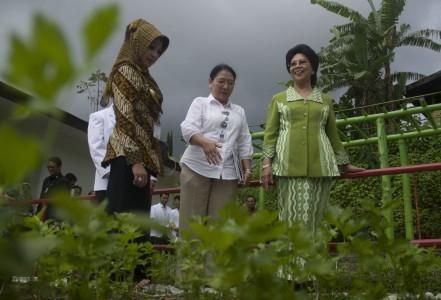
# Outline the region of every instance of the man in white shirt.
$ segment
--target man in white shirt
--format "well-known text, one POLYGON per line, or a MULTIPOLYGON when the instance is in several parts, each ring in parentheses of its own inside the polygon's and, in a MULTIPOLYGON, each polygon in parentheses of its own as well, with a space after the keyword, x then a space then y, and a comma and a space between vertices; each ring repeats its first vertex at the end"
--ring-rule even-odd
POLYGON ((88 131, 88 141, 90 154, 96 168, 94 186, 94 191, 98 202, 102 201, 106 198, 108 179, 110 172, 110 166, 104 168, 100 165, 106 153, 108 141, 115 125, 115 117, 113 107, 111 104, 110 106, 99 111, 92 113, 89 118, 88 131))
MULTIPOLYGON (((150 218, 154 219, 159 222, 163 226, 169 228, 172 224, 172 209, 169 207, 167 205, 169 198, 169 194, 161 193, 160 196, 160 202, 156 204, 151 207, 150 218)), ((157 230, 152 229, 150 233, 151 239, 153 243, 168 242, 166 237, 162 238, 167 235, 157 230)))

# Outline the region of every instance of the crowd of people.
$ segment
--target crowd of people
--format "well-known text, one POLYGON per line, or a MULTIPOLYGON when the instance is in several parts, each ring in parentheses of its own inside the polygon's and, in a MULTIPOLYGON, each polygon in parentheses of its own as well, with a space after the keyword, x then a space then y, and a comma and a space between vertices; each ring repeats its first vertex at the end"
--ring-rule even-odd
MULTIPOLYGON (((88 140, 91 156, 96 168, 94 190, 97 201, 108 200, 107 209, 108 214, 136 211, 157 220, 168 232, 153 229, 146 235, 151 241, 161 243, 170 236, 179 236, 179 230, 187 230, 191 218, 198 216, 217 217, 221 208, 236 198, 239 181, 245 184, 250 180, 253 172, 251 163, 253 148, 244 108, 230 100, 238 77, 235 71, 229 64, 218 64, 210 72, 208 78, 209 96, 195 97, 181 125, 182 137, 188 145, 181 159, 180 196, 174 198, 174 210, 168 206, 169 194, 161 194, 159 203, 152 206, 152 191, 154 182, 163 172, 160 140, 163 94, 149 70, 169 47, 169 38, 163 34, 152 24, 142 19, 137 19, 127 25, 122 45, 110 73, 104 92, 102 101, 107 107, 90 115, 88 133, 88 140)), ((333 182, 343 172, 358 172, 364 170, 351 165, 340 140, 331 97, 319 90, 316 86, 319 61, 317 54, 308 45, 300 44, 286 51, 286 68, 293 81, 287 89, 274 95, 269 103, 264 135, 261 183, 267 189, 272 183, 277 187, 279 218, 289 223, 302 222, 314 232, 319 225, 325 212, 333 182)), ((72 196, 82 192, 75 184, 77 178, 72 174, 61 175, 61 159, 54 157, 49 159, 47 167, 50 175, 45 179, 40 197, 48 198, 55 189, 70 189, 72 196)), ((257 211, 256 198, 250 195, 245 201, 248 212, 252 216, 257 211)), ((47 217, 53 217, 50 205, 46 209, 47 217)))

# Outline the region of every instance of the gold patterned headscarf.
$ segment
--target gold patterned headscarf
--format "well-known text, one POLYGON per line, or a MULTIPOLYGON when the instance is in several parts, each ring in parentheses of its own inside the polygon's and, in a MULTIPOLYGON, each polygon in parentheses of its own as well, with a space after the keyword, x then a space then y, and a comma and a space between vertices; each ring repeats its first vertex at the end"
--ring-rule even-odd
POLYGON ((147 51, 148 47, 154 40, 158 38, 162 40, 163 49, 161 54, 165 52, 169 44, 169 39, 164 35, 152 24, 142 19, 138 19, 131 22, 126 28, 125 39, 110 73, 102 98, 101 103, 105 105, 109 102, 109 98, 113 98, 112 85, 113 77, 115 73, 121 65, 126 64, 132 65, 134 67, 138 70, 145 81, 152 84, 154 89, 150 93, 158 93, 161 98, 159 102, 162 102, 162 96, 156 84, 149 74, 147 69, 141 65, 141 56, 147 51))

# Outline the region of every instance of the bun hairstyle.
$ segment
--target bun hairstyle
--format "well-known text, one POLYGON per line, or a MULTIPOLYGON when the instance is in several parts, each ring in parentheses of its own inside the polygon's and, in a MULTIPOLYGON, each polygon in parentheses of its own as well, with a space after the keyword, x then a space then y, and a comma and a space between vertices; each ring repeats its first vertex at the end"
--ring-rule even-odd
POLYGON ((317 80, 317 73, 319 66, 319 58, 315 51, 312 48, 305 44, 299 44, 288 50, 286 54, 286 66, 288 73, 290 69, 290 64, 292 59, 296 54, 300 53, 306 56, 311 64, 314 72, 312 76, 311 77, 311 85, 315 87, 317 80))
POLYGON ((218 64, 211 70, 210 74, 210 78, 212 81, 216 77, 218 73, 224 70, 225 70, 231 73, 232 74, 234 79, 236 79, 236 73, 232 67, 226 64, 218 64))

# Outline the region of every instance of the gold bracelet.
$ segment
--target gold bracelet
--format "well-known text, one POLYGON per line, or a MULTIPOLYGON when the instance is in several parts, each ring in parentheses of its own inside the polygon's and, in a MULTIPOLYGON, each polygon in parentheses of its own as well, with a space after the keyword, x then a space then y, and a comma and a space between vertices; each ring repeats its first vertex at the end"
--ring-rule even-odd
POLYGON ((266 165, 262 165, 262 169, 264 169, 272 166, 269 164, 264 164, 266 165))

